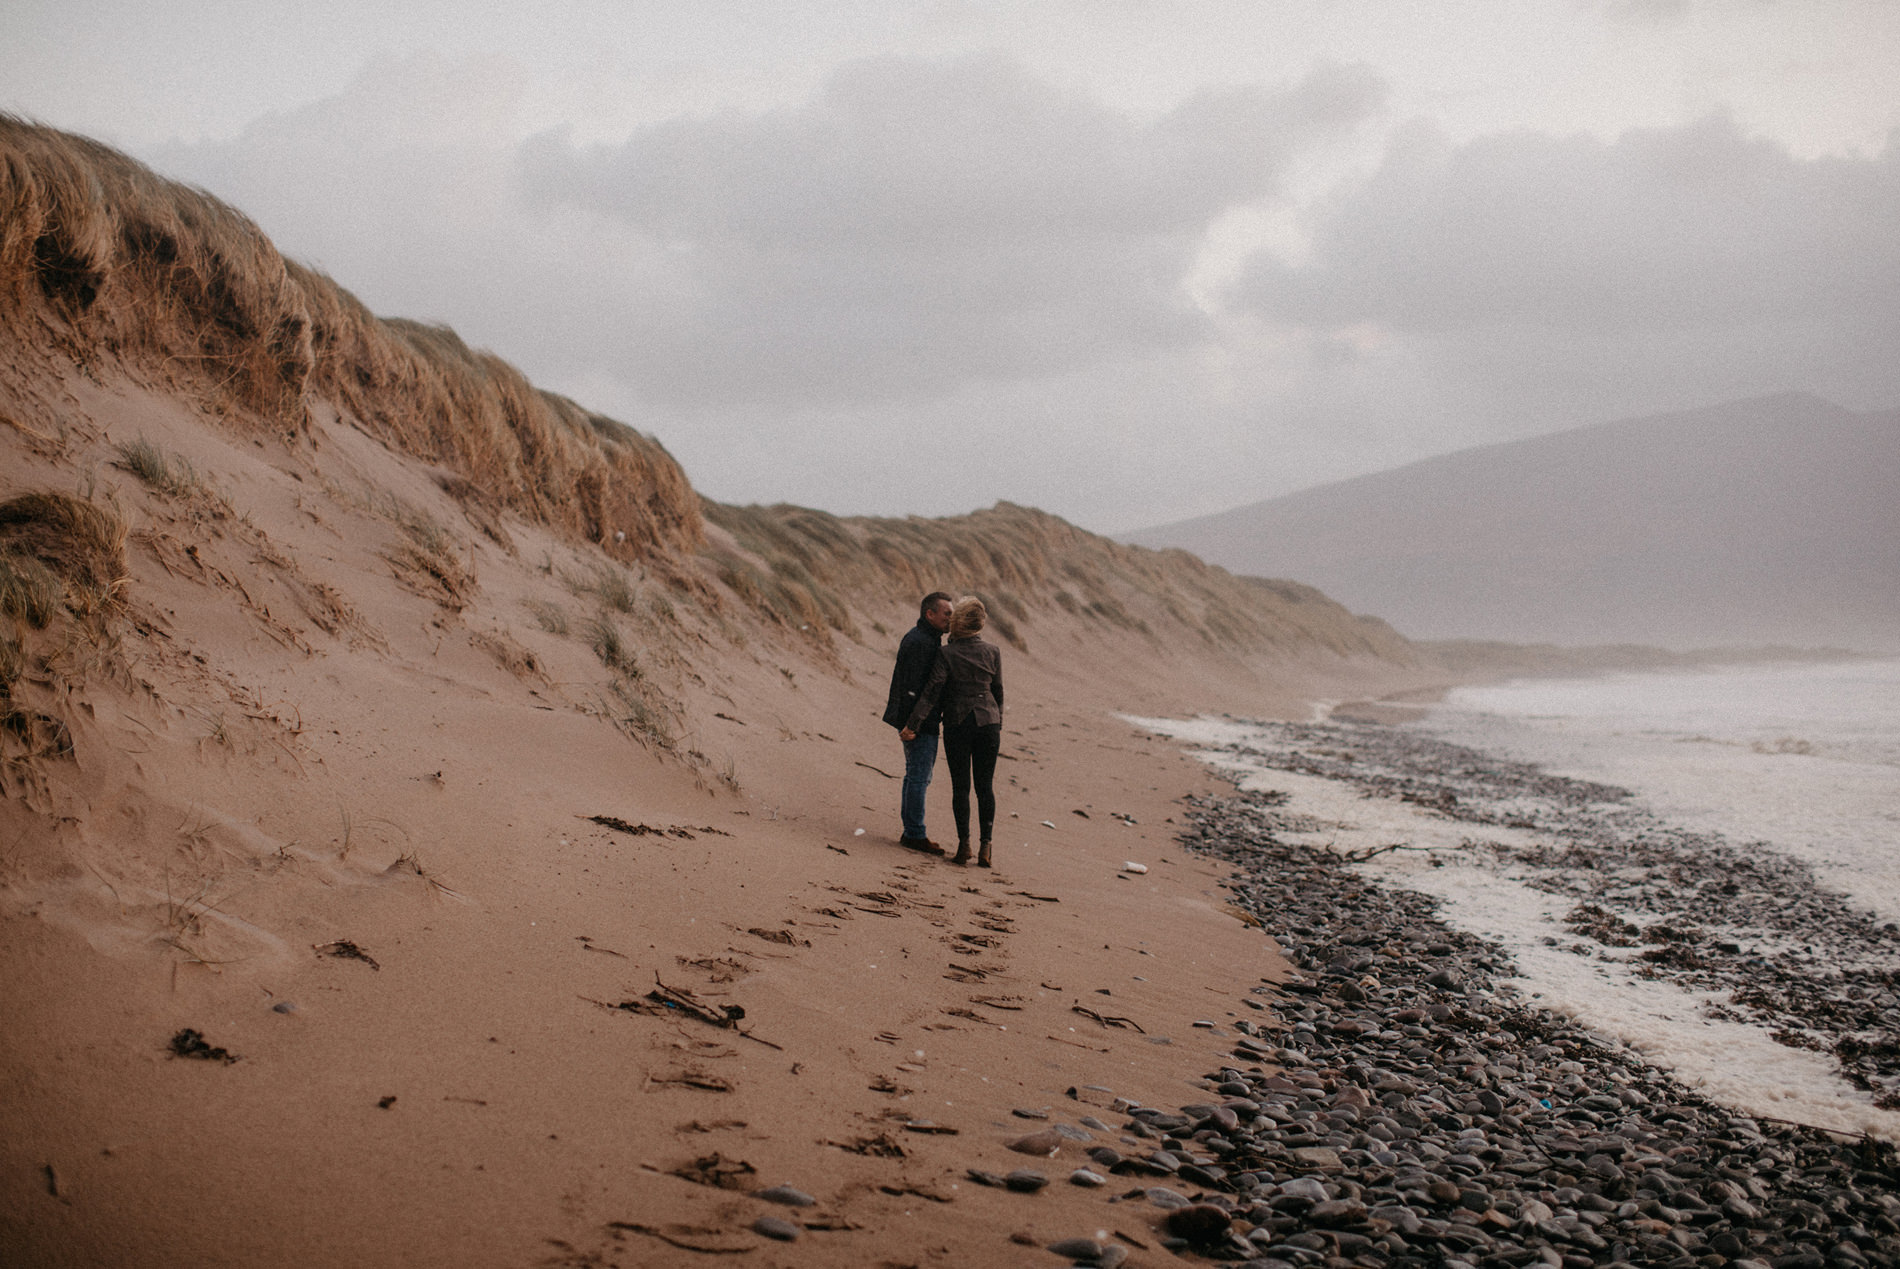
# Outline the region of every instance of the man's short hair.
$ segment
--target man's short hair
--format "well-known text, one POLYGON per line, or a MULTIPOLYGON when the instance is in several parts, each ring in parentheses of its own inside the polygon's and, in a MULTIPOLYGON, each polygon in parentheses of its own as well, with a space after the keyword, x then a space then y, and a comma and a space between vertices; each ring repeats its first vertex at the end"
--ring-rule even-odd
POLYGON ((936 591, 925 596, 920 603, 919 614, 920 619, 927 617, 931 610, 939 601, 954 606, 955 598, 946 592, 936 591))

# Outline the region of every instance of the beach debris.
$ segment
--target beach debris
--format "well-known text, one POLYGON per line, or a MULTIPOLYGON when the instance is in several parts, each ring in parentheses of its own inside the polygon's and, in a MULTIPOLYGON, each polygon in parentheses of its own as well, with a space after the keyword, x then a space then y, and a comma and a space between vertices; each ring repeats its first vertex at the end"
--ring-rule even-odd
POLYGON ((694 840, 698 835, 733 836, 731 832, 711 825, 689 826, 653 826, 642 823, 634 824, 613 815, 591 815, 578 817, 619 832, 634 836, 663 836, 686 840, 694 840))
POLYGON ((904 1130, 927 1135, 959 1135, 959 1130, 951 1126, 939 1124, 933 1121, 925 1119, 914 1119, 903 1124, 904 1130))
POLYGON ((379 1098, 377 1104, 378 1108, 386 1110, 390 1108, 398 1099, 396 1095, 385 1095, 379 1098))
POLYGON ((1005 1187, 1013 1192, 1034 1193, 1046 1187, 1049 1182, 1048 1177, 1040 1171, 1025 1168, 1012 1171, 1003 1178, 1005 1187))
POLYGON ((1012 895, 1018 896, 1041 902, 1057 903, 1061 901, 1058 897, 1038 894, 1024 890, 1008 891, 1012 895))
POLYGON ((1102 1014, 1087 1007, 1076 1004, 1071 1006, 1073 1012, 1095 1021, 1103 1027, 1123 1027, 1132 1029, 1139 1033, 1145 1034, 1145 1030, 1137 1023, 1126 1017, 1102 1014))
POLYGON ((1069 1180, 1072 1185, 1088 1188, 1099 1188, 1107 1183, 1107 1177, 1088 1168, 1077 1168, 1071 1174, 1069 1180))
POLYGON ((1053 829, 1057 827, 1054 822, 1047 820, 1040 821, 1041 825, 1053 829))
POLYGON ((798 939, 790 931, 782 929, 767 929, 760 927, 750 927, 747 932, 766 941, 788 946, 797 946, 810 947, 810 942, 798 939))
POLYGON ((576 936, 576 940, 583 945, 583 950, 596 952, 609 955, 623 959, 630 959, 624 954, 612 949, 597 945, 589 935, 576 936))
POLYGON ((667 985, 655 974, 655 987, 647 994, 647 999, 662 1007, 680 1011, 716 1027, 738 1029, 736 1025, 746 1017, 746 1009, 736 1004, 713 1006, 700 1001, 691 991, 667 985))
POLYGON ((884 1132, 868 1137, 858 1137, 848 1142, 830 1141, 824 1143, 847 1152, 870 1157, 897 1158, 907 1157, 907 1153, 899 1142, 884 1132))
POLYGON ((1072 810, 1072 814, 1087 819, 1091 818, 1085 810, 1078 808, 1072 810))
POLYGON ((620 1230, 652 1238, 677 1248, 703 1254, 725 1255, 742 1254, 756 1250, 756 1245, 749 1242, 736 1243, 719 1228, 675 1223, 664 1227, 632 1222, 612 1221, 605 1226, 611 1230, 620 1230))
POLYGON ((729 1092, 734 1091, 734 1085, 724 1078, 690 1070, 668 1075, 649 1075, 645 1083, 657 1085, 674 1085, 699 1089, 704 1091, 729 1092))
POLYGON ((863 827, 854 829, 854 837, 864 836, 866 831, 863 827))
POLYGON ((698 1185, 727 1190, 745 1190, 750 1186, 752 1177, 756 1176, 756 1169, 747 1161, 726 1158, 717 1151, 669 1169, 669 1174, 698 1185))
POLYGON ((1126 861, 1123 865, 1121 871, 1128 873, 1139 874, 1144 874, 1149 871, 1148 865, 1133 861, 1126 861))
POLYGON ((348 940, 339 940, 312 946, 318 956, 357 960, 366 964, 373 970, 380 970, 380 965, 372 956, 355 942, 348 940))
POLYGON ((868 763, 857 761, 855 765, 868 769, 888 779, 899 779, 900 777, 892 774, 868 763))
POLYGON ((969 997, 970 1003, 1001 1011, 1022 1011, 1023 1007, 1021 996, 984 996, 980 995, 969 997))
POLYGON ((905 1182, 901 1184, 880 1184, 877 1188, 879 1192, 895 1197, 914 1196, 936 1203, 947 1204, 953 1201, 952 1197, 918 1184, 905 1182))
POLYGON ((233 1064, 239 1060, 239 1056, 230 1052, 224 1047, 210 1045, 198 1030, 191 1028, 185 1028, 176 1033, 169 1042, 169 1052, 171 1057, 233 1064))
POLYGON ((277 1002, 271 1006, 272 1012, 288 1015, 297 1012, 299 1007, 295 1002, 287 1000, 277 1002))

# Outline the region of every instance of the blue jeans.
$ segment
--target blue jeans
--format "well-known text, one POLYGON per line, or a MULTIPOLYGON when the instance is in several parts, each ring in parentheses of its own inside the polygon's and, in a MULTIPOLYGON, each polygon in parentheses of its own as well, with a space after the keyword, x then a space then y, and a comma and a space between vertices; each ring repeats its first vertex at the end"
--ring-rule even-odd
POLYGON ((939 745, 938 735, 921 735, 903 743, 905 754, 905 772, 902 784, 901 809, 903 836, 908 839, 921 839, 927 837, 925 826, 925 797, 934 771, 939 745))

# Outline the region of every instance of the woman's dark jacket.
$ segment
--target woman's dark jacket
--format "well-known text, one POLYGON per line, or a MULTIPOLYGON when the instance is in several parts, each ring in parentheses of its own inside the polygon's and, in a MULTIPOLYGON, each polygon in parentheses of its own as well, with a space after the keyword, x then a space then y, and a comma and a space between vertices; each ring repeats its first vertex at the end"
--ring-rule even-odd
MULTIPOLYGON (((939 658, 941 633, 921 617, 914 627, 905 634, 900 642, 883 720, 887 724, 900 730, 904 727, 939 658)), ((918 735, 937 735, 941 714, 933 710, 920 723, 911 725, 918 735)))
POLYGON ((999 648, 978 637, 950 640, 942 648, 910 717, 915 720, 941 705, 938 714, 944 723, 953 725, 973 720, 977 726, 1001 725, 1004 693, 999 648))

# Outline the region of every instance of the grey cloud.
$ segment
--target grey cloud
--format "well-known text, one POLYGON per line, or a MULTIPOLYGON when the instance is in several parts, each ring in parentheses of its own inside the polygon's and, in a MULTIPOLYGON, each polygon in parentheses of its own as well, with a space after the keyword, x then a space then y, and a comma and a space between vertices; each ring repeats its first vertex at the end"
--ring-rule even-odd
POLYGON ((1455 146, 1424 125, 1395 136, 1379 170, 1317 211, 1311 258, 1295 264, 1263 257, 1237 287, 1236 295, 1271 318, 1337 328, 1370 322, 1400 332, 1440 334, 1506 323, 1593 332, 1756 328, 1816 321, 1880 324, 1891 331, 1900 312, 1900 145, 1869 159, 1797 159, 1772 143, 1747 138, 1719 115, 1682 128, 1633 131, 1612 143, 1531 133, 1502 134, 1455 146))
POLYGON ((1180 288, 1206 225, 1226 208, 1270 195, 1291 156, 1348 131, 1377 108, 1381 85, 1365 70, 1326 67, 1284 92, 1239 88, 1199 93, 1156 121, 1137 120, 1039 80, 1008 59, 980 56, 944 62, 879 57, 842 67, 810 102, 782 111, 668 120, 639 130, 622 144, 580 148, 546 135, 523 147, 520 181, 539 207, 586 211, 666 246, 682 280, 665 305, 630 300, 621 366, 658 400, 811 402, 937 392, 957 383, 1053 373, 1190 342, 1210 333, 1180 288))
POLYGON ((1297 260, 1262 254, 1242 274, 1228 297, 1305 353, 1306 373, 1281 405, 1359 429, 1354 452, 1404 458, 1618 417, 1784 391, 1809 390, 1856 408, 1889 408, 1900 395, 1900 366, 1890 353, 1900 335, 1900 143, 1870 157, 1801 160, 1717 117, 1681 127, 1630 132, 1614 142, 1522 132, 1453 143, 1421 124, 1399 130, 1374 172, 1307 209, 1311 249, 1297 260))
POLYGON ((1605 12, 1610 18, 1643 23, 1662 23, 1680 21, 1688 16, 1692 7, 1690 0, 1610 0, 1604 7, 1605 12))

